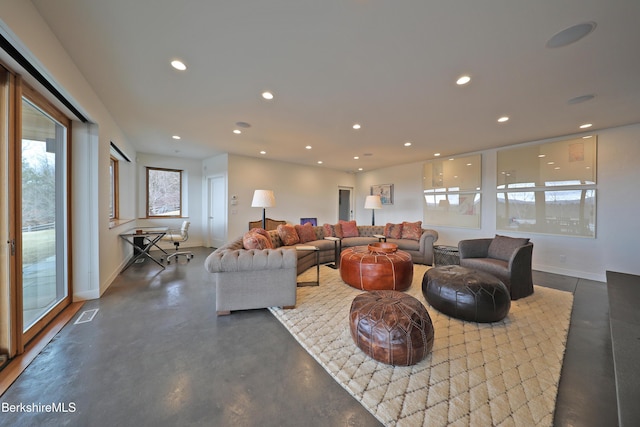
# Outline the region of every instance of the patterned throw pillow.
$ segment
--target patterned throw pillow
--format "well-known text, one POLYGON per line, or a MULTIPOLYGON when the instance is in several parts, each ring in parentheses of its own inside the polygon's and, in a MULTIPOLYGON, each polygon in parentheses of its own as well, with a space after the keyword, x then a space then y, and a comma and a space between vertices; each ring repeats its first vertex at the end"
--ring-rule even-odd
POLYGON ((299 237, 301 243, 306 243, 312 241, 317 240, 315 230, 311 223, 309 221, 303 225, 295 225, 295 229, 299 237))
POLYGON ((243 247, 246 249, 257 249, 259 250, 272 248, 270 240, 261 234, 253 231, 248 231, 243 237, 243 247))
POLYGON ((355 220, 349 221, 344 221, 342 220, 338 223, 341 225, 343 237, 345 238, 350 237, 359 237, 359 232, 355 220))
POLYGON ((402 239, 406 239, 415 240, 419 241, 422 235, 422 221, 421 221, 411 223, 409 222, 402 222, 402 239))
POLYGON ((322 225, 323 229, 323 236, 326 237, 336 237, 335 230, 335 226, 334 226, 330 224, 326 223, 322 225))
POLYGON ((298 235, 294 226, 290 224, 280 224, 277 228, 278 235, 282 241, 284 246, 290 246, 299 243, 300 239, 298 235))
POLYGON ((267 239, 267 248, 274 248, 269 232, 261 228, 254 228, 249 231, 262 235, 267 239))
POLYGON ((390 238, 397 239, 401 239, 402 237, 403 224, 397 224, 387 223, 385 226, 384 233, 385 237, 390 238))
POLYGON ((344 237, 342 229, 342 225, 339 223, 332 226, 334 227, 335 237, 342 238, 344 237))

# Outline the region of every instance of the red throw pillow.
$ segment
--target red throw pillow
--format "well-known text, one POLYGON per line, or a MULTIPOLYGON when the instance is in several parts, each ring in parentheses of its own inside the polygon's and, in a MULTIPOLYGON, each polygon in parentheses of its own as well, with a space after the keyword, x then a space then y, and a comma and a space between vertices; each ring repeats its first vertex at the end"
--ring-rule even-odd
POLYGON ((342 238, 344 237, 341 224, 339 223, 332 226, 334 227, 335 237, 342 238))
POLYGON ((422 233, 422 221, 412 223, 408 222, 402 222, 402 239, 418 240, 419 241, 421 237, 422 233))
POLYGON ((384 233, 385 237, 390 238, 397 239, 401 239, 402 237, 403 225, 401 224, 397 224, 387 223, 385 226, 384 233))
POLYGON ((267 248, 274 248, 269 232, 261 228, 254 228, 249 231, 262 235, 267 239, 267 248))
POLYGON ((349 237, 359 237, 359 232, 355 220, 349 221, 342 221, 342 220, 338 223, 341 225, 342 231, 342 237, 346 238, 349 237))
POLYGON ((299 237, 294 226, 290 224, 280 224, 277 228, 278 235, 282 241, 284 246, 290 246, 299 243, 300 241, 299 237))
POLYGON ((272 248, 271 244, 270 239, 268 239, 264 236, 256 232, 251 231, 246 233, 243 237, 243 247, 246 249, 259 249, 259 250, 272 248))
POLYGON ((323 229, 323 236, 326 237, 336 237, 335 230, 335 226, 326 223, 322 225, 323 229))
POLYGON ((311 223, 309 221, 303 225, 295 225, 295 229, 300 239, 300 243, 304 243, 312 241, 317 240, 315 230, 311 223))

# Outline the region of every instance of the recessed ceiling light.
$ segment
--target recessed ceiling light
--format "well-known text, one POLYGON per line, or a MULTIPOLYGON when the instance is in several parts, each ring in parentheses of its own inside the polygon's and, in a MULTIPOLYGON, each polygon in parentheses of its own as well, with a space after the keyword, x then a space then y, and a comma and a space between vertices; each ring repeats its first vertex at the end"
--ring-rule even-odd
POLYGON ((181 137, 177 135, 173 135, 172 138, 176 140, 180 140, 181 138, 181 137))
POLYGON ((434 153, 435 158, 436 157, 438 157, 442 154, 440 153, 434 153))
POLYGON ((538 156, 539 158, 543 158, 547 156, 544 154, 539 154, 538 156))
POLYGON ((593 135, 589 135, 581 137, 584 139, 588 139, 593 137, 593 135))
POLYGON ((266 100, 272 100, 274 97, 273 93, 269 91, 266 91, 261 94, 261 96, 266 100))
POLYGON ((551 165, 555 164, 555 162, 551 161, 546 163, 549 165, 551 165))
POLYGON ((587 94, 589 95, 584 95, 576 97, 573 98, 568 100, 568 104, 577 104, 585 102, 594 99, 595 95, 591 94, 587 94))
POLYGON ((361 125, 357 123, 352 126, 352 127, 354 130, 358 130, 361 129, 361 125))
POLYGON ((354 156, 353 158, 354 160, 358 160, 360 158, 358 156, 354 156))
POLYGON ((266 151, 262 150, 264 151, 260 151, 260 154, 265 155, 266 153, 266 151))
POLYGON ((242 133, 241 130, 237 129, 234 129, 233 132, 235 134, 240 134, 242 133))
POLYGON ((308 150, 312 149, 312 146, 308 145, 304 148, 306 148, 308 150))
POLYGON ((317 164, 323 164, 323 161, 317 161, 317 164))
POLYGON ((590 123, 585 123, 587 124, 580 125, 579 128, 581 129, 585 129, 590 127, 593 125, 590 123))
POLYGON ((186 65, 181 61, 179 60, 172 60, 171 63, 172 67, 178 70, 183 71, 187 69, 186 65))
POLYGON ((471 163, 467 163, 466 166, 470 166, 473 164, 471 163))
POLYGON ((560 167, 556 167, 553 169, 558 170, 560 169, 560 167))
POLYGON ((364 169, 361 167, 357 169, 359 170, 357 171, 361 171, 364 169))
POLYGON ((408 147, 412 145, 412 143, 410 142, 405 142, 404 145, 406 147, 408 147))
POLYGON ((572 26, 561 31, 552 36, 546 44, 546 47, 553 48, 563 47, 576 42, 588 35, 595 29, 597 24, 594 22, 587 22, 572 26))
POLYGON ((497 121, 501 123, 505 122, 509 120, 509 117, 507 116, 503 116, 497 119, 497 121))
POLYGON ((471 78, 467 75, 462 75, 464 76, 459 77, 457 81, 456 80, 456 84, 460 85, 464 85, 470 82, 471 78))

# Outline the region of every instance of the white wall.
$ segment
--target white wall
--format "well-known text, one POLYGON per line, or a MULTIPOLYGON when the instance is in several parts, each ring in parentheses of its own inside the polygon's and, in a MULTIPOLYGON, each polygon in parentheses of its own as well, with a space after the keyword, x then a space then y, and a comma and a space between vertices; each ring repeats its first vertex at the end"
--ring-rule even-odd
POLYGON ((338 219, 338 186, 355 187, 355 178, 353 174, 314 166, 306 166, 283 162, 233 155, 228 155, 228 197, 237 196, 237 205, 228 205, 228 235, 230 239, 239 236, 248 230, 248 222, 262 219, 262 208, 251 208, 254 189, 266 189, 273 190, 276 198, 276 208, 267 208, 266 216, 273 219, 282 220, 298 225, 301 217, 316 217, 319 225, 326 223, 336 223, 338 219))
MULTIPOLYGON (((87 295, 101 295, 118 273, 122 263, 123 255, 118 234, 122 231, 122 227, 109 228, 108 208, 109 200, 109 166, 110 140, 114 142, 129 155, 135 156, 135 151, 89 84, 30 1, 16 0, 0 0, 0 29, 25 57, 31 61, 44 75, 99 129, 98 136, 97 156, 87 160, 95 163, 88 165, 92 170, 97 170, 97 190, 85 196, 93 199, 88 203, 97 203, 98 210, 97 227, 99 234, 98 267, 99 271, 92 270, 91 274, 85 275, 82 280, 92 280, 92 283, 82 283, 80 294, 74 292, 74 300, 85 299, 87 295)), ((122 191, 120 197, 120 205, 124 212, 131 211, 131 206, 135 206, 135 191, 122 191)), ((87 177, 78 175, 79 171, 74 167, 72 174, 72 180, 87 179, 87 177)), ((72 197, 73 203, 84 203, 88 200, 78 199, 75 193, 72 197)), ((81 143, 85 140, 79 139, 73 143, 81 143)), ((55 99, 51 99, 54 104, 59 104, 55 99)), ((42 94, 48 96, 47 91, 42 94)))
MULTIPOLYGON (((135 161, 137 169, 137 184, 139 197, 137 202, 138 214, 137 226, 160 226, 172 229, 180 229, 182 222, 186 220, 191 222, 189 229, 189 239, 180 247, 188 247, 203 246, 204 227, 203 208, 203 189, 202 160, 179 158, 146 153, 138 153, 135 161), (145 218, 146 210, 146 167, 152 167, 182 170, 182 186, 182 204, 183 216, 179 218, 157 218, 149 219, 145 218)), ((172 242, 160 242, 159 246, 169 250, 174 248, 172 242)), ((121 241, 121 245, 129 246, 126 250, 133 250, 127 243, 121 241)))
MULTIPOLYGON (((496 234, 530 237, 534 243, 533 269, 601 281, 606 281, 605 274, 607 270, 636 274, 640 274, 637 251, 640 240, 640 226, 637 218, 640 211, 640 199, 637 187, 640 182, 640 124, 598 131, 597 231, 595 239, 549 235, 508 233, 496 230, 496 168, 497 150, 488 150, 481 152, 483 160, 482 209, 481 229, 471 229, 437 226, 430 226, 424 218, 424 204, 422 196, 422 162, 386 168, 359 174, 357 178, 358 204, 363 204, 371 184, 394 184, 396 203, 376 212, 376 225, 392 222, 423 220, 423 227, 435 229, 439 234, 438 244, 457 245, 458 241, 469 238, 490 237, 496 234)), ((357 218, 358 222, 370 223, 370 212, 360 212, 357 218)), ((543 142, 572 138, 567 137, 538 141, 543 142)))

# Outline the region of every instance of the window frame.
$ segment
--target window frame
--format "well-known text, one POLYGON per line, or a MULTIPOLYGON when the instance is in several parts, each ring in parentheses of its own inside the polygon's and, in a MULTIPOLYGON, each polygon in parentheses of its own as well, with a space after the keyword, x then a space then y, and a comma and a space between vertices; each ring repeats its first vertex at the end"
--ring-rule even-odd
POLYGON ((119 160, 111 154, 110 159, 110 168, 111 174, 110 178, 111 192, 110 191, 111 205, 112 209, 109 213, 109 220, 115 220, 119 219, 119 160))
POLYGON ((182 204, 183 196, 182 188, 183 184, 183 175, 184 171, 179 169, 164 168, 148 166, 146 168, 146 218, 179 218, 183 217, 183 202, 182 204), (151 171, 168 172, 174 172, 179 174, 179 198, 178 196, 179 203, 178 210, 178 214, 174 215, 152 215, 150 212, 149 193, 150 195, 149 187, 150 181, 149 176, 151 171))

